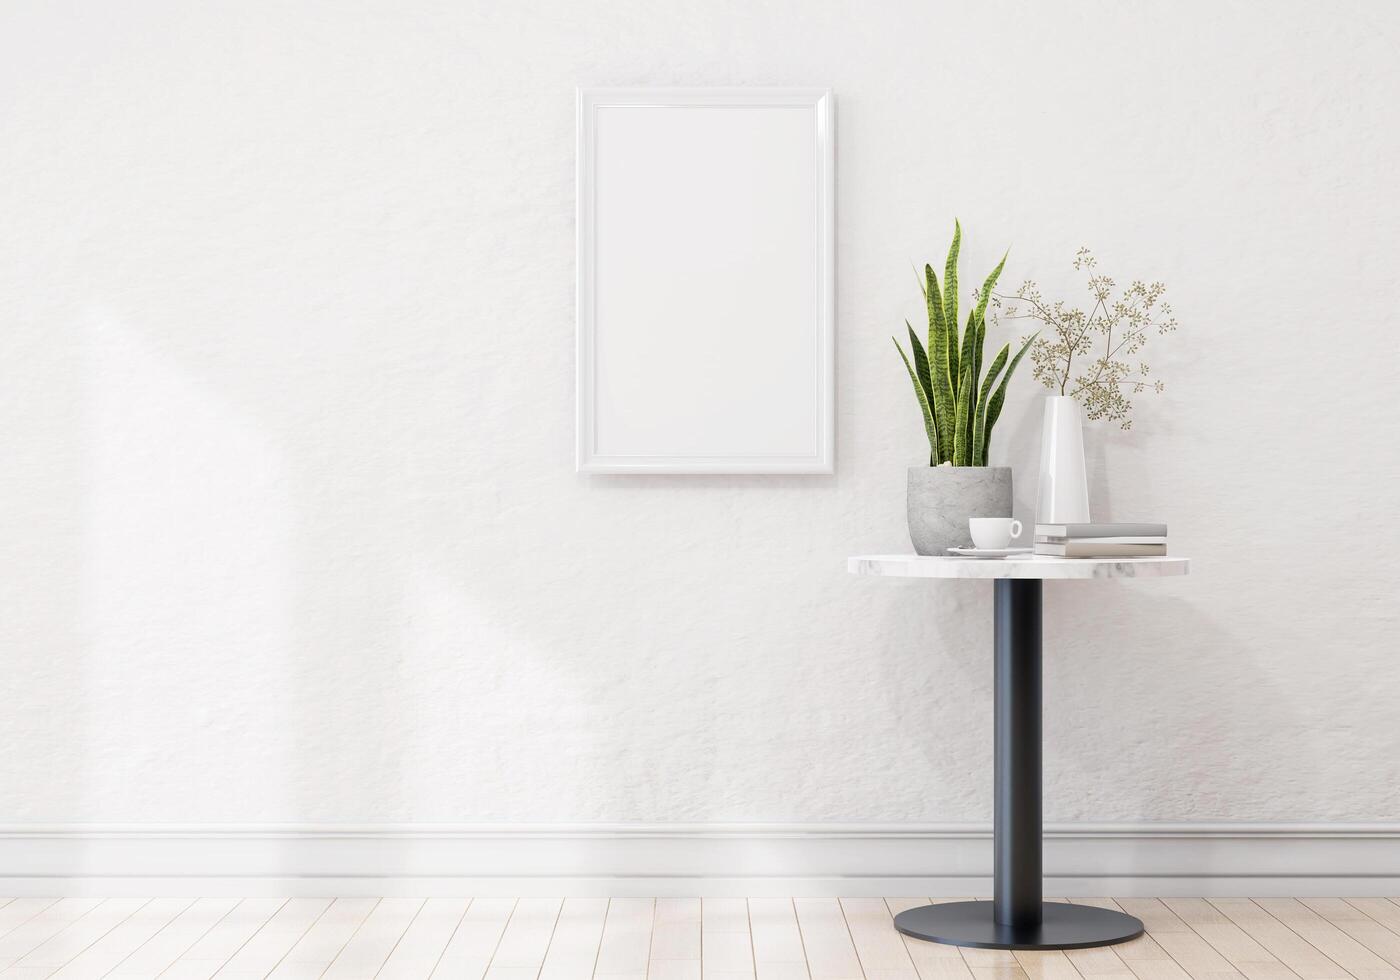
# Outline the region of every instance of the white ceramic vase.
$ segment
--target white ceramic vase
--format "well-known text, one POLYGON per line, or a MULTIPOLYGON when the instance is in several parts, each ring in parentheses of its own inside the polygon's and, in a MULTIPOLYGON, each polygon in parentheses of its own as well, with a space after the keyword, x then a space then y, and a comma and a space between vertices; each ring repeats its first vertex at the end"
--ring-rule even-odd
POLYGON ((1066 396, 1049 396, 1045 403, 1036 517, 1037 523, 1089 523, 1090 516, 1080 407, 1074 398, 1066 396))

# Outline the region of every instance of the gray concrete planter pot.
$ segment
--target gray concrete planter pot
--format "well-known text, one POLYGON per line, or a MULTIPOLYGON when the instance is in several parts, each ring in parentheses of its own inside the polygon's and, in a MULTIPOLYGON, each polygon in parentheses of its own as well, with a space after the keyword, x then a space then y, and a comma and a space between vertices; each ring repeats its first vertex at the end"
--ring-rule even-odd
POLYGON ((972 517, 1010 517, 1013 508, 1012 473, 1011 467, 993 467, 917 466, 908 469, 907 513, 910 535, 916 554, 946 556, 948 547, 958 547, 970 544, 968 519, 972 517))

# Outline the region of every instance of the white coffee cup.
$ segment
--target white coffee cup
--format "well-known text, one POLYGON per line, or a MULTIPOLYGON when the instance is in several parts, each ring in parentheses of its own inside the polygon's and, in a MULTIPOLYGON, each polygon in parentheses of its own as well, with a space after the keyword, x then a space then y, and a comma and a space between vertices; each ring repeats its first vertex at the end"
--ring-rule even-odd
POLYGON ((979 549, 998 550, 1008 548, 1012 540, 1020 536, 1023 528, 1020 521, 1010 517, 975 517, 969 519, 969 529, 974 545, 979 549))

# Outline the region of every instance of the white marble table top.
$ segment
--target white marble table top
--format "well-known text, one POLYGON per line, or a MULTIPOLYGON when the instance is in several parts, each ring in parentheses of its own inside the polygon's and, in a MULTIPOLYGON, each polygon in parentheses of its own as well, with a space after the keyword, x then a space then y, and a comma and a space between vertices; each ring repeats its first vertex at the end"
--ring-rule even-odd
POLYGON ((848 558, 847 570, 855 574, 926 578, 995 579, 1097 579, 1186 575, 1189 570, 1189 559, 1174 556, 1131 558, 1064 558, 1032 555, 999 559, 985 559, 962 557, 930 557, 903 554, 860 556, 848 558))

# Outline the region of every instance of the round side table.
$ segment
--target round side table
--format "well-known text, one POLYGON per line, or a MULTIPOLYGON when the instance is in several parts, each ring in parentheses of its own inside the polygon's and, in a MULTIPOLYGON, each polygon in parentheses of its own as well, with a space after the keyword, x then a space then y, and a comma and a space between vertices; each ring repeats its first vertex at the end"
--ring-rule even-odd
POLYGON ((856 574, 922 578, 989 579, 994 581, 994 769, 994 900, 930 905, 906 910, 894 918, 897 930, 912 937, 951 945, 1003 949, 1074 949, 1120 943, 1140 936, 1145 929, 1139 920, 1121 912, 1089 906, 1043 902, 1042 893, 1042 581, 1048 579, 1144 578, 1188 574, 1189 559, 1173 557, 1102 559, 1072 559, 1032 556, 995 560, 893 555, 850 557, 847 570, 856 574))

